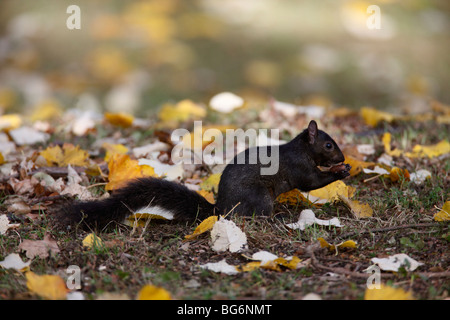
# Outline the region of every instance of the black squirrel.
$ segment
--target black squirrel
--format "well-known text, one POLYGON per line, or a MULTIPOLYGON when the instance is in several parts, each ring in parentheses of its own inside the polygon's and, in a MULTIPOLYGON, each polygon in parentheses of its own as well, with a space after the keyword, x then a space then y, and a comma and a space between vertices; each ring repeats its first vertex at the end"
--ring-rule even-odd
POLYGON ((274 200, 281 194, 297 188, 303 191, 309 191, 323 187, 335 181, 349 176, 350 165, 344 164, 345 158, 335 141, 326 133, 318 129, 316 121, 312 120, 306 129, 292 140, 284 145, 249 148, 236 156, 225 168, 221 176, 216 204, 211 204, 202 196, 179 183, 151 177, 139 178, 132 181, 126 186, 113 192, 109 198, 93 201, 77 202, 65 208, 59 212, 58 218, 64 225, 73 224, 81 224, 90 228, 103 228, 112 222, 120 222, 139 209, 146 207, 156 211, 164 211, 172 213, 175 220, 188 220, 203 219, 214 214, 225 214, 232 210, 234 214, 245 215, 268 215, 272 213, 274 200), (262 174, 262 169, 267 168, 268 164, 260 160, 262 155, 273 156, 278 152, 276 174, 262 174), (318 167, 329 167, 328 171, 318 167))

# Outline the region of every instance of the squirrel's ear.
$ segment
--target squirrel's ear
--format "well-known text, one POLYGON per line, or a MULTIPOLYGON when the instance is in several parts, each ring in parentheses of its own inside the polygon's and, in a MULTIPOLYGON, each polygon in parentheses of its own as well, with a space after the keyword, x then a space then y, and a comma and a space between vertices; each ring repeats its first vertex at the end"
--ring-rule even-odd
POLYGON ((310 144, 314 144, 317 136, 318 135, 318 131, 317 124, 314 120, 311 120, 308 126, 308 141, 310 144))

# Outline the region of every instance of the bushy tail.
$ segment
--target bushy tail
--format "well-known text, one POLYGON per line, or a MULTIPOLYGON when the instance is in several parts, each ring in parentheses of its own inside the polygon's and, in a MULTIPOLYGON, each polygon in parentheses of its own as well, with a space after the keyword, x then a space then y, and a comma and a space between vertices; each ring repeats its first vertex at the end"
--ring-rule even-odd
POLYGON ((158 212, 162 210, 173 214, 175 220, 185 220, 194 221, 196 218, 203 219, 213 214, 214 209, 214 205, 210 203, 203 197, 196 192, 189 189, 183 185, 170 181, 154 178, 140 178, 133 181, 126 186, 117 190, 108 198, 101 200, 81 202, 75 203, 68 207, 62 209, 57 216, 58 222, 64 225, 76 225, 78 224, 82 227, 101 229, 113 222, 122 222, 125 218, 141 208, 149 208, 150 213, 152 209, 158 212))

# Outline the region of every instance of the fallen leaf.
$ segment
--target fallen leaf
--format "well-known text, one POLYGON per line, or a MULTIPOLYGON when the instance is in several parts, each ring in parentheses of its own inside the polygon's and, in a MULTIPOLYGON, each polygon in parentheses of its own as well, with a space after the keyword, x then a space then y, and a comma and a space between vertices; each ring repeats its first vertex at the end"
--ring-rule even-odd
POLYGON ((202 106, 193 102, 193 101, 186 99, 181 101, 174 105, 170 104, 165 104, 161 109, 158 114, 159 119, 167 124, 177 124, 186 121, 190 119, 200 119, 206 116, 206 109, 202 106))
POLYGON ((393 167, 390 172, 389 175, 390 178, 392 182, 396 182, 402 179, 409 180, 410 176, 409 172, 407 169, 403 169, 398 167, 393 167))
POLYGON ((117 113, 112 113, 106 112, 104 115, 106 120, 113 125, 122 127, 126 128, 131 126, 132 125, 134 120, 134 116, 131 115, 126 113, 121 112, 117 113))
POLYGON ((345 163, 349 164, 351 167, 350 171, 350 176, 354 176, 358 174, 363 170, 367 170, 365 169, 372 166, 376 163, 363 161, 349 155, 345 155, 345 163))
POLYGON ((106 153, 104 158, 105 162, 109 162, 109 161, 114 154, 125 154, 127 153, 129 149, 125 146, 121 144, 116 144, 106 143, 106 142, 102 144, 102 148, 106 150, 106 153))
POLYGON ((20 226, 20 224, 11 224, 10 225, 9 220, 6 214, 2 214, 1 216, 0 214, 0 235, 4 235, 8 229, 13 228, 20 226))
POLYGON ((360 111, 360 114, 366 124, 372 127, 376 127, 381 121, 385 121, 389 123, 393 121, 395 118, 395 116, 389 113, 378 110, 373 108, 367 107, 362 107, 360 111))
POLYGON ((387 132, 383 134, 382 138, 382 142, 384 146, 385 152, 387 154, 393 157, 397 157, 401 156, 402 152, 400 149, 392 150, 391 145, 391 134, 388 132, 387 132))
POLYGON ((214 204, 215 204, 215 201, 213 192, 204 190, 201 190, 197 191, 197 193, 204 197, 209 203, 214 204))
POLYGON ((60 167, 65 167, 69 165, 76 166, 81 166, 85 167, 89 165, 89 156, 88 152, 80 148, 80 146, 75 146, 71 144, 65 143, 62 148, 57 145, 53 147, 49 147, 44 150, 40 152, 40 155, 45 158, 49 166, 56 165, 60 167))
POLYGON ((415 145, 413 148, 412 152, 406 152, 405 155, 406 156, 410 158, 432 158, 440 156, 445 154, 450 153, 450 144, 447 140, 443 140, 438 143, 434 145, 427 146, 421 145, 415 145))
POLYGON ((25 274, 27 281, 27 286, 30 291, 37 294, 45 299, 54 300, 58 300, 65 299, 68 292, 69 291, 66 286, 64 280, 60 276, 54 275, 38 275, 30 271, 25 274))
POLYGON ((93 233, 89 233, 83 240, 82 243, 84 247, 91 248, 101 248, 103 245, 103 243, 100 237, 99 237, 93 233))
POLYGON ((352 200, 342 195, 339 195, 340 200, 344 202, 356 218, 365 218, 372 217, 373 215, 373 210, 368 204, 360 203, 360 202, 356 200, 352 200))
POLYGON ((195 238, 201 234, 212 229, 215 224, 218 220, 218 216, 214 215, 213 215, 202 221, 197 227, 192 234, 188 235, 185 236, 185 240, 191 240, 195 238))
POLYGON ((434 220, 437 221, 449 221, 450 219, 450 201, 446 201, 443 206, 441 210, 434 215, 434 220))
POLYGON ((5 257, 4 261, 0 261, 0 266, 6 269, 13 269, 20 272, 24 272, 29 270, 29 267, 31 263, 31 259, 27 262, 23 262, 19 255, 20 254, 12 253, 5 257))
POLYGON ((119 154, 114 154, 108 164, 109 172, 108 178, 109 180, 108 184, 104 187, 107 191, 117 189, 125 185, 129 180, 142 177, 151 176, 156 176, 153 168, 149 166, 145 165, 139 165, 138 161, 130 159, 129 155, 119 154))
POLYGON ((140 159, 139 158, 138 163, 140 166, 145 165, 153 168, 156 175, 163 177, 168 180, 171 180, 182 179, 184 175, 184 171, 182 163, 172 165, 161 163, 160 161, 148 159, 140 159))
POLYGON ((9 133, 16 144, 20 146, 25 145, 30 145, 38 143, 46 143, 50 136, 49 134, 42 132, 30 127, 29 127, 24 126, 19 128, 15 129, 9 131, 9 133))
POLYGON ((426 179, 430 179, 431 177, 431 172, 428 172, 430 171, 424 169, 420 169, 415 172, 410 174, 410 181, 414 182, 416 185, 420 185, 424 183, 426 179))
POLYGON ((413 300, 414 298, 411 292, 403 290, 402 288, 394 288, 390 286, 385 285, 381 285, 381 288, 378 289, 374 288, 371 289, 367 288, 364 296, 364 300, 413 300))
POLYGON ((309 192, 311 195, 319 198, 326 199, 330 202, 338 201, 340 195, 350 198, 352 197, 355 191, 355 188, 348 186, 342 181, 338 180, 322 188, 317 189, 309 192))
POLYGON ((200 268, 208 270, 215 272, 222 273, 229 275, 233 275, 239 273, 239 272, 236 266, 228 264, 225 259, 215 263, 207 263, 199 266, 200 268))
POLYGON ((301 212, 299 219, 296 223, 288 224, 285 225, 291 229, 296 230, 296 229, 303 230, 309 225, 317 224, 321 225, 330 226, 342 227, 338 218, 333 218, 329 220, 324 220, 316 218, 314 213, 311 209, 306 209, 301 212))
POLYGON ((211 232, 212 250, 219 252, 227 251, 234 252, 238 252, 246 248, 247 248, 247 238, 244 232, 242 232, 240 228, 239 229, 233 221, 221 218, 213 225, 211 232))
POLYGON ((221 173, 215 173, 217 174, 212 174, 200 184, 201 189, 207 191, 211 191, 215 190, 217 191, 221 176, 221 173))
POLYGON ((310 206, 317 207, 317 205, 312 202, 304 196, 302 192, 297 189, 294 189, 290 191, 282 194, 278 196, 276 200, 280 203, 282 204, 297 205, 305 204, 306 206, 310 206))
POLYGON ((7 114, 0 116, 0 130, 4 130, 7 131, 19 128, 22 124, 22 119, 20 115, 18 114, 7 114))
POLYGON ((137 296, 137 300, 171 300, 172 298, 169 292, 163 288, 151 285, 144 285, 146 286, 142 287, 137 296))
POLYGON ((427 146, 423 145, 414 145, 412 152, 406 152, 398 149, 394 150, 391 149, 391 133, 387 132, 383 134, 382 140, 386 153, 391 156, 398 157, 402 155, 411 158, 432 158, 440 156, 445 154, 450 153, 450 144, 447 140, 443 140, 438 143, 434 145, 427 146))
POLYGON ((329 250, 333 252, 335 251, 337 255, 337 249, 346 248, 356 248, 358 243, 352 240, 348 240, 335 245, 331 244, 330 244, 323 238, 318 238, 317 240, 319 241, 322 248, 325 247, 329 249, 329 250))
POLYGON ((391 271, 398 272, 399 268, 403 266, 407 271, 413 271, 423 264, 411 258, 407 255, 402 253, 403 254, 396 254, 387 258, 371 258, 371 262, 378 265, 382 270, 387 271, 391 271))
POLYGON ((292 270, 298 269, 302 260, 295 256, 288 257, 286 258, 280 257, 271 253, 267 251, 262 250, 253 254, 250 259, 258 261, 251 262, 239 268, 241 270, 246 272, 254 270, 258 268, 262 268, 271 270, 276 271, 282 271, 280 265, 292 270))
POLYGON ((26 256, 31 259, 35 258, 37 256, 42 259, 46 259, 50 255, 54 256, 56 254, 60 252, 56 241, 52 240, 49 234, 44 235, 44 240, 32 240, 24 239, 20 244, 18 248, 26 252, 26 256))
POLYGON ((241 108, 244 104, 244 99, 231 92, 222 92, 212 97, 209 103, 210 107, 214 110, 223 113, 229 113, 238 108, 241 108))

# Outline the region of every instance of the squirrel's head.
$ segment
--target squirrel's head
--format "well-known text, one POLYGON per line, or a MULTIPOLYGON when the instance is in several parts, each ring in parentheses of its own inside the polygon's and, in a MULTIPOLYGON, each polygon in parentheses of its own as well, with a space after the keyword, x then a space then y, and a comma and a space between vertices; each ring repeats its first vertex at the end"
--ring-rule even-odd
POLYGON ((345 161, 345 157, 336 143, 328 134, 323 131, 319 130, 316 121, 311 120, 306 130, 307 136, 307 141, 310 153, 317 166, 322 166, 327 167, 336 165, 341 163, 345 161))

